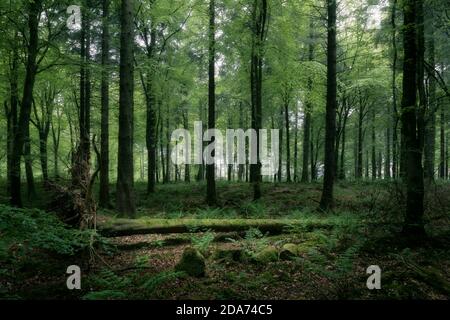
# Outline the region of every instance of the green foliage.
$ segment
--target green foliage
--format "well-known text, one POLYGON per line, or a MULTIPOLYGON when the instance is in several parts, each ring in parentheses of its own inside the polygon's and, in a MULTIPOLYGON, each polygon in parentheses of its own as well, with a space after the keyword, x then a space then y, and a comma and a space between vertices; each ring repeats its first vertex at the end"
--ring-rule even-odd
POLYGON ((213 241, 214 241, 215 235, 212 231, 208 231, 204 233, 199 235, 195 234, 192 234, 191 238, 191 242, 194 248, 195 248, 200 251, 203 255, 207 255, 210 247, 213 241))
POLYGON ((266 247, 267 247, 268 243, 268 239, 267 238, 259 229, 255 228, 250 228, 250 229, 246 231, 246 235, 245 236, 244 241, 242 241, 242 245, 245 253, 250 257, 254 257, 266 247))
POLYGON ((174 280, 180 278, 185 277, 186 273, 181 271, 166 271, 158 274, 149 278, 149 279, 145 281, 141 288, 145 290, 146 294, 150 295, 154 293, 157 288, 163 284, 174 280))
POLYGON ((267 216, 267 211, 265 205, 261 202, 257 202, 251 201, 249 202, 245 202, 245 203, 241 205, 240 210, 242 214, 245 218, 262 218, 267 216))
MULTIPOLYGON (((185 276, 183 272, 166 271, 153 275, 147 275, 143 276, 138 272, 134 272, 127 275, 120 276, 111 270, 109 269, 102 269, 98 274, 92 275, 87 279, 90 287, 95 288, 95 290, 88 293, 83 296, 83 299, 88 300, 131 299, 135 298, 150 297, 155 294, 155 290, 165 283, 166 283, 185 276), (136 287, 141 290, 136 291, 136 287)), ((142 260, 147 260, 149 256, 144 256, 143 259, 136 262, 138 270, 142 263, 142 260)))
MULTIPOLYGON (((0 234, 2 234, 2 239, 0 243, 0 256, 4 257, 9 255, 8 251, 14 251, 15 255, 25 256, 30 251, 40 249, 59 254, 68 255, 72 255, 79 251, 87 248, 91 242, 92 231, 82 231, 69 228, 60 221, 54 214, 45 212, 37 209, 21 209, 0 205, 0 234)), ((99 239, 95 233, 94 238, 99 239)))

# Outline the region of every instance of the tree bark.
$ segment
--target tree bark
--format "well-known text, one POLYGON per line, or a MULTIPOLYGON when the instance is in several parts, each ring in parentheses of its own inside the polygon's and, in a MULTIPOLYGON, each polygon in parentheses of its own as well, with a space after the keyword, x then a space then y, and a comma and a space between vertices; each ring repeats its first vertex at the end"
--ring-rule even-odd
POLYGON ((398 126, 399 118, 397 108, 397 92, 396 83, 397 61, 397 35, 396 30, 397 0, 393 0, 391 17, 392 37, 393 62, 392 67, 392 95, 393 99, 392 104, 392 160, 392 176, 394 179, 398 177, 398 126))
POLYGON ((109 59, 109 52, 110 48, 109 41, 110 36, 109 33, 109 0, 102 0, 102 23, 101 60, 102 67, 101 76, 101 131, 100 144, 101 148, 100 153, 100 176, 99 199, 99 205, 102 207, 107 208, 111 206, 109 195, 110 194, 109 187, 109 59))
POLYGON ((287 181, 288 183, 292 182, 291 175, 291 168, 290 141, 290 133, 289 112, 289 106, 287 101, 285 101, 284 108, 285 121, 286 137, 286 167, 287 181))
MULTIPOLYGON (((424 177, 429 182, 433 181, 435 176, 435 158, 436 124, 436 112, 437 108, 436 97, 436 81, 433 74, 429 77, 428 94, 428 116, 426 120, 425 130, 424 159, 424 177)), ((427 40, 428 62, 433 71, 435 68, 435 49, 433 24, 431 20, 432 18, 432 10, 428 15, 426 21, 431 23, 426 24, 431 30, 427 33, 428 37, 427 40)))
POLYGON ((336 0, 327 0, 328 11, 327 32, 327 86, 326 109, 325 145, 324 178, 322 196, 320 202, 320 208, 325 211, 330 210, 334 204, 333 193, 335 173, 335 145, 336 123, 337 86, 336 73, 336 13, 337 7, 336 0))
POLYGON ((371 135, 372 141, 371 140, 372 147, 371 162, 372 168, 372 179, 375 180, 376 180, 377 176, 377 167, 376 148, 376 138, 375 119, 375 110, 373 107, 371 111, 372 115, 372 133, 371 131, 372 137, 371 135))
POLYGON ((121 6, 120 19, 121 25, 120 48, 120 86, 119 109, 119 141, 117 189, 117 211, 123 216, 135 217, 134 183, 133 148, 133 84, 133 43, 134 39, 133 10, 134 0, 121 0, 121 6))
POLYGON ((421 50, 421 44, 416 45, 418 29, 416 25, 421 23, 420 17, 423 12, 423 4, 421 0, 405 0, 403 3, 404 19, 404 48, 403 81, 402 112, 401 114, 402 126, 404 133, 404 141, 406 160, 406 186, 407 190, 406 211, 406 215, 403 228, 403 233, 408 236, 414 237, 418 237, 425 234, 423 219, 423 202, 424 194, 421 139, 421 132, 416 129, 420 123, 416 116, 417 110, 416 104, 417 96, 417 64, 418 54, 417 49, 421 50))
POLYGON ((10 189, 11 193, 11 204, 14 206, 22 206, 21 192, 20 161, 27 134, 29 131, 29 126, 32 103, 33 90, 34 86, 37 69, 36 61, 38 50, 38 31, 39 17, 43 0, 36 0, 29 3, 27 16, 28 24, 28 42, 25 81, 24 82, 22 103, 20 107, 20 113, 18 121, 18 126, 14 136, 13 149, 11 163, 11 185, 10 189))
MULTIPOLYGON (((208 88, 208 129, 215 129, 215 57, 215 0, 210 0, 209 5, 209 51, 208 88)), ((206 201, 209 206, 215 206, 217 203, 215 176, 215 163, 211 164, 207 164, 206 168, 207 190, 206 201)), ((214 157, 214 150, 211 155, 214 157)), ((213 137, 212 142, 216 139, 213 137)))
POLYGON ((267 0, 254 0, 253 5, 252 20, 252 29, 251 60, 251 90, 252 112, 252 129, 256 130, 257 136, 256 150, 257 156, 257 164, 250 164, 251 176, 251 181, 253 185, 253 197, 255 201, 261 198, 261 188, 260 184, 262 179, 261 175, 260 146, 260 142, 259 131, 262 126, 262 80, 263 58, 264 43, 266 39, 267 29, 267 19, 268 15, 267 6, 267 0))

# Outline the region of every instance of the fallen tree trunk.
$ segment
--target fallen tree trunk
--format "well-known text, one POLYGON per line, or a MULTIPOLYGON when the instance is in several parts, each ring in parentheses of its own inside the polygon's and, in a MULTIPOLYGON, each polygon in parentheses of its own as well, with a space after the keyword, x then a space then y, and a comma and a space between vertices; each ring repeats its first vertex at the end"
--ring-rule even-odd
POLYGON ((211 220, 203 221, 200 219, 186 219, 186 221, 178 220, 176 224, 169 223, 167 224, 152 224, 151 221, 140 221, 133 220, 121 219, 116 222, 111 224, 98 225, 98 229, 101 235, 108 237, 130 236, 144 234, 161 234, 184 233, 192 233, 209 231, 216 232, 244 232, 252 228, 256 228, 264 234, 272 235, 276 235, 284 233, 289 233, 291 228, 297 226, 301 226, 302 230, 309 231, 319 228, 331 229, 334 225, 323 222, 311 223, 305 224, 299 221, 261 220, 246 220, 242 219, 220 220, 211 220))

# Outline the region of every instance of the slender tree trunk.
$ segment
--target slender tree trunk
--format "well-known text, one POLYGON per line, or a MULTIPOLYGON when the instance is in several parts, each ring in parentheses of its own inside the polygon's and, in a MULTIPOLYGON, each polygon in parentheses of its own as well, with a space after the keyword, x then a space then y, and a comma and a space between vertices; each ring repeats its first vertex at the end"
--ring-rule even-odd
POLYGON ((294 181, 297 182, 298 182, 298 138, 298 107, 296 104, 295 119, 295 125, 294 148, 294 181))
MULTIPOLYGON (((308 169, 309 165, 311 138, 311 119, 312 105, 309 99, 306 102, 304 112, 304 116, 303 133, 304 131, 303 140, 303 154, 302 173, 301 182, 308 182, 309 178, 308 169)), ((309 31, 308 61, 314 61, 314 29, 313 18, 310 18, 309 31)), ((308 80, 308 92, 312 92, 312 80, 310 77, 308 80)))
MULTIPOLYGON (((429 91, 428 115, 425 128, 424 160, 424 177, 429 182, 433 181, 435 177, 435 157, 436 123, 436 82, 433 74, 429 79, 428 93, 429 91)), ((435 54, 434 35, 433 24, 430 20, 434 18, 429 16, 432 12, 428 14, 427 21, 427 26, 432 29, 428 32, 427 47, 429 64, 434 71, 435 65, 435 54)))
POLYGON ((251 52, 251 90, 252 112, 252 128, 257 132, 257 140, 256 147, 257 159, 256 164, 250 164, 251 176, 251 181, 253 185, 253 197, 255 201, 261 198, 261 188, 260 184, 262 179, 261 175, 260 146, 260 142, 259 131, 262 126, 262 79, 263 57, 264 43, 266 39, 267 29, 267 19, 268 15, 267 8, 267 0, 254 0, 253 5, 253 11, 252 16, 253 20, 252 27, 253 30, 251 52))
POLYGON ((100 177, 99 200, 100 207, 110 207, 109 188, 109 48, 110 50, 109 41, 109 0, 102 0, 102 39, 101 48, 102 52, 101 61, 102 65, 101 80, 101 133, 100 168, 100 177))
MULTIPOLYGON (((346 117, 344 117, 342 132, 341 138, 342 140, 341 146, 340 165, 339 173, 338 177, 340 180, 344 180, 345 178, 345 154, 346 134, 346 127, 348 119, 348 113, 346 117)), ((338 150, 335 151, 338 152, 338 150)))
POLYGON ((336 72, 336 13, 337 7, 336 0, 327 0, 328 10, 328 22, 327 31, 328 35, 327 46, 327 87, 326 110, 325 144, 324 178, 322 195, 320 203, 320 208, 325 211, 326 211, 332 208, 334 203, 333 194, 335 171, 335 144, 336 122, 337 87, 336 72))
POLYGON ((281 128, 279 132, 279 154, 278 161, 279 161, 277 177, 278 182, 282 182, 282 170, 283 160, 282 162, 283 156, 283 134, 284 130, 283 129, 283 109, 284 108, 280 107, 279 122, 279 127, 281 128))
POLYGON ((311 114, 310 110, 307 110, 311 107, 308 105, 306 105, 305 108, 304 122, 303 129, 303 154, 302 173, 301 182, 305 182, 305 183, 309 181, 309 174, 308 170, 309 164, 310 153, 312 153, 312 150, 310 150, 311 142, 311 114))
POLYGON ((372 169, 372 178, 374 181, 377 177, 377 168, 376 149, 376 139, 375 120, 375 110, 373 107, 371 112, 372 114, 372 133, 371 131, 372 137, 371 135, 372 141, 372 157, 371 161, 372 169))
POLYGON ((116 195, 117 199, 117 209, 120 215, 131 217, 135 217, 134 181, 133 176, 134 176, 132 135, 133 131, 133 55, 133 43, 134 39, 133 32, 134 26, 133 24, 134 0, 121 0, 121 6, 120 19, 121 25, 120 48, 120 86, 119 109, 119 141, 117 189, 116 195))
MULTIPOLYGON (((155 193, 156 177, 156 117, 153 78, 153 74, 149 71, 146 76, 146 84, 144 88, 146 99, 147 118, 146 129, 146 142, 147 148, 148 170, 147 193, 155 193)), ((154 52, 156 44, 156 26, 154 21, 151 21, 150 42, 147 46, 147 61, 154 64, 154 52)))
POLYGON ((392 37, 393 62, 392 69, 392 95, 393 99, 392 104, 392 123, 393 121, 392 130, 392 156, 393 160, 392 167, 392 175, 394 179, 398 177, 398 126, 399 118, 397 110, 397 94, 396 83, 397 61, 397 57, 396 24, 396 20, 397 0, 393 0, 391 17, 392 37))
MULTIPOLYGON (((209 5, 209 63, 208 80, 209 78, 208 87, 208 129, 215 129, 215 57, 215 0, 210 0, 209 5)), ((215 163, 211 164, 207 164, 206 168, 207 190, 206 201, 209 206, 215 206, 217 203, 216 189, 215 178, 215 163)), ((213 150, 211 156, 215 157, 214 156, 214 151, 213 150)), ((213 142, 214 140, 210 141, 213 142)))
MULTIPOLYGON (((171 174, 170 165, 170 121, 169 116, 167 116, 166 119, 166 155, 165 153, 166 168, 165 183, 169 183, 170 181, 171 174)), ((167 104, 167 115, 169 115, 170 110, 169 109, 169 104, 167 104)))
POLYGON ((440 118, 440 153, 439 174, 439 178, 444 179, 446 175, 445 173, 446 171, 446 146, 445 125, 446 121, 445 112, 445 105, 441 103, 440 109, 441 107, 440 118))
POLYGON ((365 166, 365 178, 368 179, 369 177, 369 150, 367 150, 366 153, 366 158, 365 156, 366 161, 365 166))
POLYGON ((360 102, 360 106, 358 114, 358 141, 357 145, 358 149, 357 166, 357 173, 356 178, 362 178, 363 174, 363 118, 364 120, 363 113, 363 109, 361 104, 360 102))
MULTIPOLYGON (((18 49, 16 45, 14 45, 11 62, 10 75, 10 104, 9 109, 5 101, 5 110, 7 121, 7 193, 10 194, 10 187, 12 171, 12 164, 14 141, 17 130, 18 103, 19 99, 18 82, 18 76, 19 58, 18 49)), ((15 36, 15 40, 17 40, 18 35, 16 32, 15 36)))
POLYGON ((288 183, 292 182, 291 175, 291 165, 290 144, 290 134, 289 113, 289 106, 287 102, 285 102, 284 107, 285 122, 286 136, 286 165, 287 181, 288 183))
POLYGON ((33 199, 36 195, 36 191, 34 179, 33 168, 33 161, 31 153, 31 139, 29 130, 29 126, 28 128, 25 128, 25 136, 24 151, 25 169, 27 185, 27 191, 28 199, 33 199))
POLYGON ((39 136, 40 144, 39 142, 40 159, 41 167, 44 183, 48 182, 49 178, 48 171, 48 154, 47 150, 48 142, 48 135, 49 131, 45 132, 45 129, 41 129, 40 131, 39 129, 39 136))
POLYGON ((57 180, 59 179, 59 154, 58 156, 59 149, 61 130, 61 116, 58 110, 57 113, 58 111, 57 118, 58 123, 56 129, 55 126, 54 121, 52 121, 51 126, 52 135, 53 141, 53 146, 54 166, 54 179, 57 180))
POLYGON ((15 133, 11 163, 11 185, 10 189, 11 195, 11 204, 14 206, 22 206, 21 192, 20 161, 23 149, 29 130, 29 126, 32 103, 33 90, 34 86, 37 69, 36 61, 38 50, 38 28, 40 11, 41 11, 42 0, 36 0, 29 3, 27 16, 28 22, 28 42, 25 80, 23 90, 23 95, 17 129, 15 133))
MULTIPOLYGON (((408 236, 414 237, 418 237, 424 234, 423 211, 424 186, 423 177, 421 139, 421 131, 417 132, 417 128, 420 123, 416 116, 417 110, 416 104, 417 94, 417 69, 418 52, 423 49, 420 39, 417 35, 417 24, 422 24, 421 17, 423 13, 423 4, 421 0, 406 0, 403 2, 404 20, 404 49, 403 82, 402 113, 401 115, 402 125, 404 132, 404 142, 406 154, 406 185, 407 191, 406 216, 403 228, 403 233, 408 236), (415 40, 419 39, 417 47, 415 40), (417 16, 416 13, 416 5, 417 7, 417 16)), ((423 69, 418 72, 423 72, 423 69)))
MULTIPOLYGON (((239 127, 242 128, 244 127, 243 105, 242 102, 239 102, 239 127)), ((245 168, 245 164, 239 164, 238 167, 238 181, 241 182, 243 181, 244 172, 245 168)))
MULTIPOLYGON (((190 166, 187 162, 184 167, 184 181, 188 183, 190 182, 190 166)), ((183 126, 185 130, 189 130, 188 117, 188 109, 186 108, 183 112, 183 126)))
POLYGON ((381 179, 382 177, 382 164, 383 160, 381 151, 379 151, 378 153, 378 157, 377 174, 378 178, 381 179))

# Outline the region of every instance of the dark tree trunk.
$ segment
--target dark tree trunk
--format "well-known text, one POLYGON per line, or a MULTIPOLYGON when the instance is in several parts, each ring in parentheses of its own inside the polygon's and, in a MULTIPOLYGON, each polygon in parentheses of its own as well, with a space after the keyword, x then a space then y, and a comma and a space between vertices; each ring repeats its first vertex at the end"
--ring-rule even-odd
MULTIPOLYGON (((147 148, 148 168, 147 189, 147 193, 154 193, 156 184, 156 159, 157 155, 156 148, 157 150, 156 129, 156 117, 155 102, 153 80, 153 75, 148 70, 146 77, 146 83, 143 82, 146 100, 147 123, 146 124, 146 142, 147 148)), ((150 33, 150 43, 148 43, 148 38, 146 34, 145 36, 148 63, 154 64, 154 52, 156 44, 156 26, 153 20, 152 22, 150 33)))
POLYGON ((298 182, 299 178, 298 180, 298 106, 296 106, 295 117, 295 128, 294 126, 295 131, 294 140, 294 181, 297 182, 298 182))
POLYGON ((417 33, 417 23, 421 23, 420 17, 423 12, 423 2, 415 0, 406 0, 403 2, 404 20, 404 49, 403 82, 402 111, 401 116, 402 126, 404 133, 404 140, 406 160, 406 184, 407 192, 406 215, 403 229, 403 233, 408 236, 414 237, 418 237, 424 234, 423 211, 423 206, 424 190, 422 160, 421 136, 420 127, 418 132, 417 127, 420 126, 420 120, 416 117, 417 109, 416 105, 417 95, 417 68, 418 50, 422 50, 420 41, 416 47, 417 33), (416 5, 417 7, 417 16, 416 13, 416 5))
POLYGON ((398 177, 398 126, 399 118, 397 110, 397 92, 396 83, 397 61, 397 45, 396 20, 397 0, 393 0, 391 17, 392 37, 393 62, 392 69, 392 94, 393 98, 392 105, 392 161, 392 176, 394 179, 398 177))
POLYGON ((41 0, 36 0, 28 4, 28 42, 26 67, 26 71, 23 91, 23 95, 17 129, 14 136, 13 149, 11 163, 11 185, 10 189, 11 195, 11 204, 14 206, 22 206, 21 191, 20 162, 22 153, 29 130, 29 126, 32 103, 33 91, 37 69, 36 61, 38 50, 38 30, 39 18, 42 2, 41 0))
POLYGON ((253 185, 253 197, 255 201, 261 198, 261 188, 260 183, 262 179, 261 174, 261 164, 259 152, 260 150, 260 142, 259 131, 262 126, 262 80, 263 58, 264 43, 266 39, 267 29, 267 18, 268 14, 267 9, 267 0, 254 0, 253 4, 252 23, 252 28, 251 63, 251 82, 252 128, 257 132, 257 148, 256 146, 257 159, 256 164, 250 164, 251 176, 251 181, 253 185))
POLYGON ((327 0, 328 9, 327 34, 327 81, 326 116, 325 139, 325 150, 324 173, 324 178, 322 195, 320 203, 320 208, 325 211, 331 209, 334 201, 333 197, 333 193, 335 173, 335 144, 336 122, 337 87, 336 72, 336 11, 337 9, 336 0, 327 0))
POLYGON ((371 112, 372 114, 372 130, 371 135, 372 142, 371 140, 372 148, 371 160, 372 172, 372 178, 374 181, 377 177, 377 167, 376 148, 376 139, 375 120, 375 110, 373 107, 371 112))
POLYGON ((345 180, 346 177, 345 172, 345 156, 346 136, 346 126, 348 118, 347 116, 344 120, 344 122, 342 132, 342 141, 341 146, 340 165, 339 173, 338 178, 341 180, 345 180))
MULTIPOLYGON (((311 134, 311 119, 312 105, 309 99, 306 102, 304 110, 304 114, 303 133, 304 131, 303 140, 303 154, 302 173, 301 182, 309 182, 309 174, 308 172, 310 156, 311 134)), ((308 59, 310 61, 314 61, 314 27, 313 20, 314 19, 310 18, 309 31, 308 59)), ((310 77, 308 80, 308 92, 311 92, 312 88, 312 80, 310 77)))
POLYGON ((59 179, 59 154, 58 156, 60 142, 61 128, 61 116, 58 109, 57 118, 58 122, 55 129, 55 124, 52 120, 51 127, 53 143, 53 147, 54 167, 54 179, 57 180, 59 179))
MULTIPOLYGON (((12 169, 12 164, 13 150, 15 135, 17 131, 18 102, 19 98, 18 85, 18 79, 19 57, 18 50, 17 46, 14 46, 12 54, 11 64, 10 71, 10 104, 9 108, 5 101, 5 112, 7 120, 7 193, 10 194, 10 188, 12 169)), ((17 40, 18 35, 16 32, 15 36, 15 40, 17 40)))
POLYGON ((110 48, 109 43, 109 0, 102 0, 102 36, 101 49, 102 53, 101 60, 102 65, 101 80, 101 138, 100 145, 101 143, 100 158, 100 177, 99 200, 99 205, 103 207, 110 207, 109 188, 109 52, 110 48))
MULTIPOLYGON (((434 72, 429 78, 428 93, 429 93, 428 106, 429 110, 425 128, 424 161, 424 177, 429 182, 434 180, 435 176, 435 157, 436 123, 436 84, 434 72)), ((428 32, 427 47, 429 64, 434 71, 435 67, 435 49, 434 40, 433 23, 430 21, 433 17, 428 16, 426 21, 431 23, 425 24, 432 29, 428 32)))
MULTIPOLYGON (((240 128, 244 128, 244 121, 242 101, 239 104, 239 126, 240 128)), ((238 181, 242 183, 243 179, 245 168, 245 164, 239 164, 238 167, 238 181)))
POLYGON ((446 145, 445 126, 446 122, 445 111, 445 105, 441 103, 440 109, 441 107, 440 116, 440 153, 439 174, 439 178, 444 179, 446 176, 446 145))
POLYGON ((306 104, 305 109, 304 122, 303 131, 304 135, 303 136, 303 154, 302 173, 301 182, 308 182, 309 180, 309 167, 310 153, 312 153, 312 150, 310 150, 311 142, 311 115, 310 106, 306 104))
POLYGON ((121 6, 120 19, 121 25, 120 48, 120 86, 119 109, 119 127, 118 166, 117 189, 116 195, 117 199, 117 211, 123 216, 135 217, 134 181, 133 176, 134 175, 133 160, 133 127, 133 43, 134 39, 133 32, 134 28, 133 19, 133 0, 121 0, 121 6))
POLYGON ((289 113, 289 107, 287 102, 285 102, 284 107, 285 122, 286 136, 286 167, 287 181, 288 183, 292 182, 291 175, 291 170, 290 165, 291 167, 290 150, 290 134, 289 113))
POLYGON ((365 160, 366 158, 365 169, 365 178, 368 179, 369 177, 369 152, 367 149, 366 153, 366 157, 365 160))
POLYGON ((39 130, 39 138, 40 142, 39 145, 40 157, 41 167, 44 183, 48 182, 49 178, 48 173, 48 151, 47 153, 48 145, 48 133, 50 132, 43 130, 39 130))
POLYGON ((280 107, 279 122, 279 128, 280 126, 279 135, 279 155, 278 162, 279 160, 277 178, 278 182, 282 182, 282 167, 283 161, 282 163, 283 155, 283 131, 284 133, 283 126, 283 109, 284 108, 280 107))
MULTIPOLYGON (((184 181, 188 183, 190 182, 190 166, 187 162, 184 167, 184 181)), ((188 119, 188 109, 186 108, 183 112, 183 126, 185 130, 189 130, 188 119)))
MULTIPOLYGON (((90 159, 90 90, 91 92, 90 83, 90 68, 89 64, 90 56, 90 33, 89 0, 85 0, 86 7, 82 9, 82 21, 80 38, 81 48, 80 55, 81 59, 80 78, 80 92, 79 115, 80 136, 81 156, 79 161, 89 163, 90 159)), ((78 177, 73 177, 76 185, 78 177)))
MULTIPOLYGON (((209 63, 208 80, 209 78, 208 87, 208 129, 215 129, 215 57, 215 0, 210 0, 209 5, 209 63)), ((215 163, 212 164, 207 164, 206 167, 207 191, 206 200, 207 204, 214 207, 217 203, 215 176, 215 163)), ((214 150, 211 155, 214 157, 214 150)), ((213 142, 214 140, 210 141, 213 142)))
POLYGON ((165 183, 169 183, 170 181, 171 174, 170 165, 170 121, 169 116, 170 112, 169 108, 170 108, 168 103, 167 105, 167 109, 166 126, 166 153, 165 155, 166 173, 164 181, 165 183))
POLYGON ((24 156, 25 164, 25 169, 27 185, 27 191, 28 199, 32 199, 34 198, 36 194, 36 190, 34 181, 33 166, 33 161, 31 153, 31 141, 29 129, 29 126, 25 128, 24 156))

